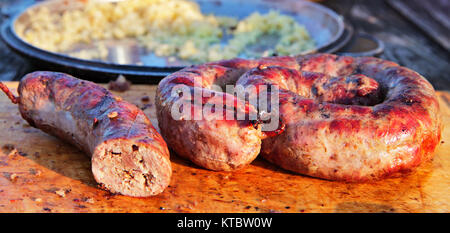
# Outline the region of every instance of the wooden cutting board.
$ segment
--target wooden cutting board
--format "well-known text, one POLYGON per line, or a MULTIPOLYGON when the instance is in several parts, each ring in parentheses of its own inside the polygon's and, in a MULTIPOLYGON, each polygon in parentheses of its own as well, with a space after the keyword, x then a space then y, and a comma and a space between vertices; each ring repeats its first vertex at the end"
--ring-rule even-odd
MULTIPOLYGON (((328 181, 297 175, 278 168, 259 158, 242 170, 231 172, 213 172, 198 167, 172 154, 173 176, 169 187, 160 195, 147 198, 135 198, 111 194, 98 188, 91 172, 89 158, 73 147, 28 125, 20 116, 16 105, 11 104, 4 94, 0 94, 0 212, 450 212, 450 92, 439 92, 441 110, 446 127, 443 132, 443 137, 432 161, 423 164, 415 171, 397 178, 392 178, 370 183, 353 184, 328 181)), ((130 91, 116 94, 141 107, 146 107, 145 112, 157 126, 153 102, 156 86, 140 85, 133 85, 130 91), (149 96, 151 101, 146 103, 141 100, 145 96, 149 96)), ((15 91, 18 83, 11 82, 6 84, 15 91)))

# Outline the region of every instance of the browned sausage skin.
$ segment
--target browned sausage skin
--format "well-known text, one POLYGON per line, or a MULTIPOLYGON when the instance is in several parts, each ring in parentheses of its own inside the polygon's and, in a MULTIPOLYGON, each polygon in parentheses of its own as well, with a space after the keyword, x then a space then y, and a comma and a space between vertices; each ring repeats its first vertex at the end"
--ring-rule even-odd
MULTIPOLYGON (((247 120, 226 119, 210 119, 205 118, 194 120, 196 112, 192 111, 191 120, 181 119, 175 119, 171 114, 171 110, 175 102, 187 96, 174 96, 171 89, 180 84, 185 85, 193 91, 197 90, 202 94, 213 97, 204 99, 210 103, 222 99, 224 104, 226 98, 233 99, 234 105, 224 108, 223 114, 237 114, 241 112, 247 113, 257 111, 254 107, 228 93, 219 92, 212 89, 213 84, 222 87, 228 84, 234 84, 241 74, 247 71, 249 67, 276 65, 290 65, 294 68, 298 66, 295 59, 287 57, 283 59, 272 59, 252 60, 236 59, 219 63, 212 63, 203 65, 188 67, 165 78, 159 84, 156 97, 157 116, 161 133, 168 144, 179 155, 189 159, 197 165, 213 170, 232 170, 240 168, 252 162, 260 152, 261 140, 266 137, 259 126, 247 120)), ((186 99, 185 102, 190 102, 194 99, 186 99)))
MULTIPOLYGON (((206 161, 219 151, 223 158, 231 155, 229 148, 235 140, 243 147, 252 147, 252 159, 259 153, 268 160, 286 169, 299 173, 326 179, 348 181, 362 181, 378 179, 400 172, 407 171, 430 159, 441 137, 442 124, 439 114, 439 105, 433 88, 427 80, 414 71, 385 60, 369 57, 356 58, 326 54, 316 54, 307 56, 267 58, 252 60, 236 59, 211 63, 187 68, 165 78, 159 85, 157 99, 158 120, 161 128, 166 127, 162 132, 168 143, 176 152, 200 165, 211 169, 206 161), (237 84, 245 86, 275 85, 279 87, 279 113, 281 121, 285 126, 284 131, 277 136, 266 138, 259 128, 246 130, 253 132, 256 140, 250 140, 240 137, 224 124, 201 121, 207 127, 196 127, 197 121, 173 120, 166 110, 177 98, 169 95, 173 85, 182 83, 209 90, 209 84, 237 84), (213 126, 220 129, 221 140, 209 140, 215 137, 204 137, 213 129, 203 130, 213 126), (179 140, 170 140, 174 131, 183 135, 196 135, 192 137, 179 136, 179 140)), ((248 150, 242 150, 241 154, 233 155, 238 161, 240 156, 248 158, 248 150)), ((250 163, 250 159, 241 159, 241 166, 250 163)), ((258 110, 258 106, 249 106, 248 109, 258 110)), ((246 129, 242 123, 240 130, 246 129)))
POLYGON ((151 124, 149 120, 139 108, 112 95, 108 90, 93 83, 75 78, 66 74, 51 72, 35 72, 27 75, 21 80, 18 90, 19 95, 18 102, 21 115, 31 125, 75 145, 91 157, 92 163, 92 171, 97 182, 112 192, 132 196, 151 196, 162 192, 169 184, 172 171, 167 145, 151 124))

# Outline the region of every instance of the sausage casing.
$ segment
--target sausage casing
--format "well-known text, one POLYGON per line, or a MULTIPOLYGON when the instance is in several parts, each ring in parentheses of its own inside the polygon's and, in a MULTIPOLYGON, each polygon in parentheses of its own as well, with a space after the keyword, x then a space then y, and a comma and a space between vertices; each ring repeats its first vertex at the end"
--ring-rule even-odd
POLYGON ((19 96, 19 108, 22 116, 29 124, 76 146, 87 154, 91 156, 93 174, 97 182, 103 187, 114 193, 132 196, 151 196, 160 193, 168 186, 172 172, 168 149, 166 143, 155 129, 143 111, 134 105, 122 100, 112 94, 106 89, 91 82, 78 79, 66 74, 51 72, 35 72, 27 75, 21 80, 18 90, 19 96))

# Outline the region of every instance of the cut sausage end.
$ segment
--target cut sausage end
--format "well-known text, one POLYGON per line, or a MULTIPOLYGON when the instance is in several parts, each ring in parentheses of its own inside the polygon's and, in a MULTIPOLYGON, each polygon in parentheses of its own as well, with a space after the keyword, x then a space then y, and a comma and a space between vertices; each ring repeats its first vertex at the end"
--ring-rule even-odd
POLYGON ((131 140, 113 139, 102 143, 96 148, 92 157, 92 171, 97 182, 113 193, 118 193, 131 196, 140 197, 152 196, 160 193, 169 185, 171 174, 166 171, 171 171, 170 159, 155 153, 155 149, 143 144, 136 143, 131 140))

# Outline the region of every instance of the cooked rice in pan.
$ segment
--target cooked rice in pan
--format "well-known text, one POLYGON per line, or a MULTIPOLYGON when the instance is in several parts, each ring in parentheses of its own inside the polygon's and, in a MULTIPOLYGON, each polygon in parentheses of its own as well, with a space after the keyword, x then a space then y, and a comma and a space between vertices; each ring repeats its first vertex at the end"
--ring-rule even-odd
POLYGON ((144 48, 158 56, 181 59, 197 63, 233 58, 239 56, 250 58, 274 55, 288 55, 297 54, 314 48, 314 42, 303 26, 290 16, 274 11, 262 14, 256 12, 241 21, 235 18, 203 14, 197 3, 185 0, 131 0, 112 3, 97 2, 92 0, 86 2, 83 8, 64 11, 62 14, 52 14, 48 8, 41 7, 29 12, 30 24, 16 28, 19 35, 26 41, 37 47, 54 52, 60 52, 84 59, 105 59, 108 55, 108 50, 103 41, 113 39, 136 38, 144 48), (73 45, 88 44, 95 45, 95 50, 83 50, 73 45))

